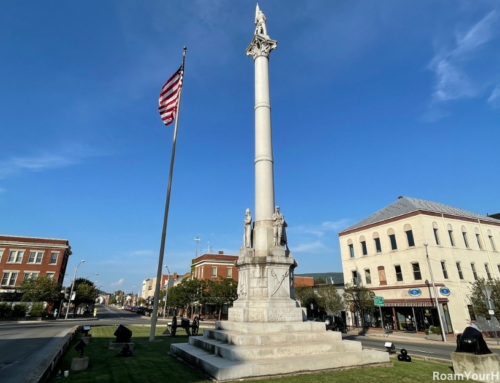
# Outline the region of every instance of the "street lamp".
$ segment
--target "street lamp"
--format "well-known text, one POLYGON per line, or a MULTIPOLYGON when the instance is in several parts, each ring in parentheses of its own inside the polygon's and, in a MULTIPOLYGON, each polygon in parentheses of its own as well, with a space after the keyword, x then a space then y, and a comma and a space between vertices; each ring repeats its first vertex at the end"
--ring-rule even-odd
MULTIPOLYGON (((87 279, 92 276, 92 274, 88 276, 83 279, 87 279)), ((99 274, 98 273, 94 273, 94 275, 98 276, 99 274)))
POLYGON ((73 281, 71 287, 70 294, 69 298, 67 312, 66 310, 65 320, 67 320, 67 318, 70 306, 72 295, 76 278, 78 268, 81 264, 85 262, 83 259, 77 266, 75 269, 75 271, 73 281))
POLYGON ((166 288, 165 301, 164 306, 163 319, 165 319, 167 303, 167 299, 169 283, 168 284, 169 280, 170 272, 168 267, 167 265, 163 266, 167 269, 167 275, 166 288))
POLYGON ((446 339, 445 332, 441 315, 438 300, 437 292, 434 281, 432 270, 428 253, 428 243, 424 243, 424 244, 426 251, 426 256, 431 278, 433 289, 435 296, 435 301, 439 319, 440 324, 441 328, 441 333, 443 341, 444 342, 446 342, 446 339))

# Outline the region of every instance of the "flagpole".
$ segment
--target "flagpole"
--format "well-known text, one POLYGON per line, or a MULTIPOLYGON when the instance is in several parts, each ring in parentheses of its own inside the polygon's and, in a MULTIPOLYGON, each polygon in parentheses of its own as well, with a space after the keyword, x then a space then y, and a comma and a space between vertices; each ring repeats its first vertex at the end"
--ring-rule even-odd
MULTIPOLYGON (((176 143, 180 106, 182 89, 182 85, 179 92, 179 97, 175 120, 175 126, 174 130, 173 143, 170 166, 169 177, 166 200, 165 207, 163 226, 159 258, 154 299, 153 310, 151 320, 151 327, 149 341, 154 341, 156 328, 159 302, 159 295, 161 284, 165 244, 166 235, 170 200, 172 179, 173 174, 176 143)), ((184 81, 184 67, 187 47, 184 47, 182 68, 183 74, 182 81, 184 81)))

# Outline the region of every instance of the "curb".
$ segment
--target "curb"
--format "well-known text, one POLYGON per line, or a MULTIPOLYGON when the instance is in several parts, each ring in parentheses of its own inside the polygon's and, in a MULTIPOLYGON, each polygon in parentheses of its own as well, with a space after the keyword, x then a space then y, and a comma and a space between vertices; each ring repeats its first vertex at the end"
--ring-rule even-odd
POLYGON ((80 326, 75 326, 68 331, 68 332, 59 342, 53 349, 35 369, 34 371, 30 373, 23 383, 44 383, 49 377, 58 361, 61 359, 65 352, 68 348, 70 343, 74 337, 80 326))
MULTIPOLYGON (((452 361, 451 360, 439 358, 431 357, 416 355, 411 355, 411 358, 421 360, 434 362, 444 364, 452 365, 452 361)), ((363 347, 363 349, 367 349, 384 352, 383 350, 369 347, 363 347)), ((397 355, 393 354, 389 354, 390 358, 397 358, 397 355)))
MULTIPOLYGON (((383 339, 394 342, 401 341, 420 343, 422 343, 432 345, 439 344, 443 344, 443 342, 441 341, 435 341, 426 339, 422 339, 405 337, 386 337, 382 335, 378 335, 372 334, 370 335, 363 335, 367 338, 374 339, 383 339)), ((500 346, 495 344, 489 344, 491 343, 485 340, 489 348, 500 349, 500 346)), ((444 344, 449 344, 455 346, 456 346, 456 340, 452 341, 454 342, 447 342, 444 344)))

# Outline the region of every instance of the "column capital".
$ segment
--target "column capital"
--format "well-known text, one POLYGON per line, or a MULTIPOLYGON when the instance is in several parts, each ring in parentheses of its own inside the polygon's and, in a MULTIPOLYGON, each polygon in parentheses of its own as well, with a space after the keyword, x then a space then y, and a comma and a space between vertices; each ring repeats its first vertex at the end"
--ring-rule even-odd
POLYGON ((252 41, 246 50, 247 56, 253 56, 254 60, 260 56, 264 56, 268 58, 272 50, 276 49, 277 45, 277 41, 270 39, 269 36, 260 34, 255 34, 252 41))

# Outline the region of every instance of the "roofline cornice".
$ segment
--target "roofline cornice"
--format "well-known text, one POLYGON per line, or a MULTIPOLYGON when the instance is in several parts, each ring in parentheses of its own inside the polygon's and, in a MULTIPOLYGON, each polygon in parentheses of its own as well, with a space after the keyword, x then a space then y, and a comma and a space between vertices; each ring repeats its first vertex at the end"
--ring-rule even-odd
POLYGON ((444 218, 460 220, 461 221, 471 222, 483 224, 487 225, 500 226, 500 222, 496 223, 488 220, 475 219, 466 217, 461 217, 448 214, 432 212, 421 210, 417 210, 412 212, 401 215, 377 222, 346 231, 343 231, 338 234, 340 238, 341 237, 350 234, 368 229, 392 222, 398 221, 409 217, 422 214, 422 215, 426 215, 439 217, 443 216, 444 218))

